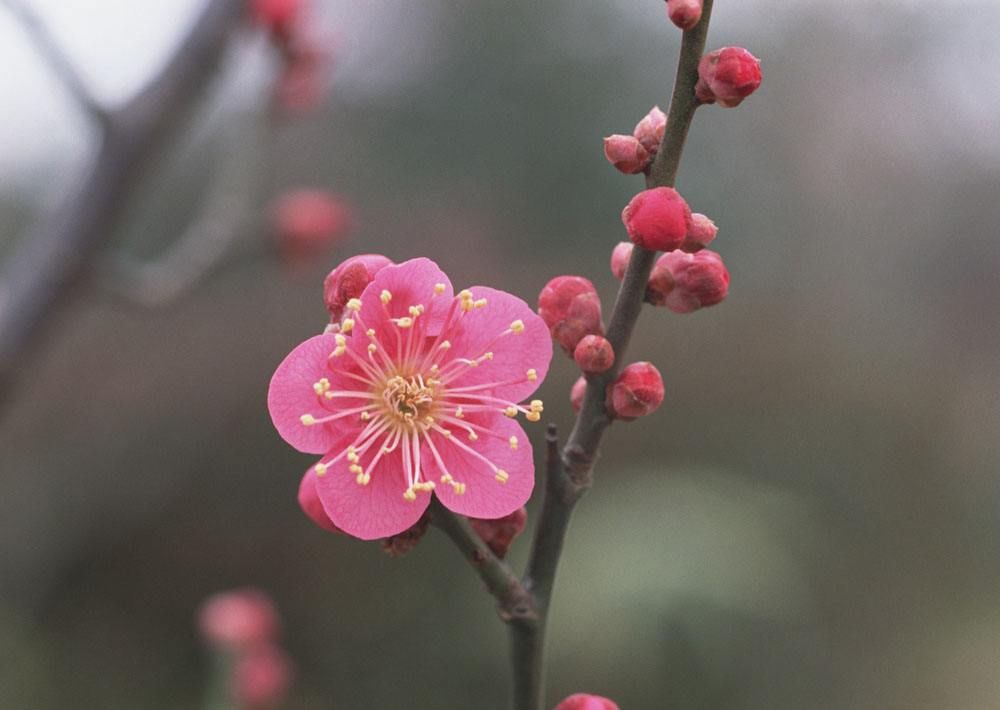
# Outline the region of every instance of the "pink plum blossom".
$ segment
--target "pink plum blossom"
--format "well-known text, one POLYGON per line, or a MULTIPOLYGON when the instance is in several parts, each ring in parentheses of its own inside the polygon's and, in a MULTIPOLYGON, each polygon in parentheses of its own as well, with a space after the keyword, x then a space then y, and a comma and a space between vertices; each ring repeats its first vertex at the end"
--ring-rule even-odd
POLYGON ((532 447, 516 418, 521 413, 529 422, 541 419, 542 401, 523 402, 545 377, 553 351, 546 324, 521 299, 489 287, 473 287, 455 294, 448 278, 432 260, 420 258, 380 269, 358 298, 350 299, 339 332, 314 336, 296 347, 278 367, 269 385, 268 408, 279 434, 299 451, 322 455, 311 470, 316 479, 316 493, 331 523, 352 536, 367 540, 390 537, 407 530, 420 520, 434 495, 451 511, 474 518, 501 518, 524 505, 534 486, 532 447))

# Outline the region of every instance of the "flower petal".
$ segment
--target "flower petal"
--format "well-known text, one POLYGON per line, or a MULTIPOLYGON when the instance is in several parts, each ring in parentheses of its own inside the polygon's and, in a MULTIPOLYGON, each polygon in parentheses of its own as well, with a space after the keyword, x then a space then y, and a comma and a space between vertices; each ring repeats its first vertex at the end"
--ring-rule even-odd
POLYGON ((350 398, 325 399, 317 395, 313 386, 322 378, 329 380, 333 389, 357 390, 364 385, 329 367, 327 359, 336 345, 334 335, 316 335, 298 345, 280 364, 271 379, 268 392, 268 408, 274 425, 284 440, 300 451, 307 453, 325 453, 344 432, 356 430, 361 424, 355 417, 349 417, 327 424, 304 425, 301 416, 308 414, 319 420, 339 410, 362 405, 365 400, 350 398))
POLYGON ((424 455, 426 478, 436 483, 435 493, 446 507, 456 513, 476 518, 493 519, 505 516, 520 508, 530 497, 534 484, 534 465, 531 444, 520 425, 514 420, 501 415, 489 415, 468 416, 468 421, 479 425, 493 432, 495 436, 480 434, 478 440, 472 442, 457 428, 450 438, 435 434, 433 442, 449 474, 458 482, 465 484, 464 494, 457 494, 452 487, 439 481, 443 472, 430 455, 424 455), (468 452, 463 446, 471 448, 508 474, 506 483, 499 482, 493 469, 479 457, 468 452), (511 448, 510 437, 516 437, 517 449, 511 448))
POLYGON ((361 295, 362 306, 360 314, 366 328, 375 328, 386 347, 394 343, 393 339, 384 337, 397 326, 387 321, 391 318, 410 317, 410 306, 424 305, 422 333, 426 335, 436 335, 440 330, 454 295, 450 280, 434 261, 422 257, 409 260, 400 264, 382 268, 361 295), (384 291, 392 297, 386 304, 381 300, 384 291), (445 287, 439 295, 435 289, 439 284, 445 287))
POLYGON ((460 376, 450 381, 453 387, 462 387, 480 384, 514 382, 493 388, 492 393, 517 402, 531 395, 545 377, 552 357, 552 340, 548 329, 543 320, 522 300, 506 292, 482 286, 477 286, 470 289, 475 299, 486 298, 486 307, 470 310, 449 335, 452 345, 448 355, 473 360, 488 351, 493 353, 493 360, 485 360, 476 367, 465 367, 460 376), (521 321, 525 327, 522 332, 502 335, 516 321, 521 321), (528 369, 534 369, 536 376, 534 380, 525 379, 528 369))
MULTIPOLYGON (((401 460, 401 447, 386 455, 370 470, 367 464, 378 449, 377 445, 361 457, 361 465, 371 475, 368 485, 358 485, 355 474, 348 471, 349 464, 345 459, 331 467, 324 475, 317 477, 317 490, 324 508, 333 524, 348 534, 364 540, 385 538, 405 531, 417 522, 429 505, 430 494, 422 491, 413 502, 402 497, 407 488, 401 460)), ((351 444, 352 438, 343 438, 338 445, 338 450, 351 444)))

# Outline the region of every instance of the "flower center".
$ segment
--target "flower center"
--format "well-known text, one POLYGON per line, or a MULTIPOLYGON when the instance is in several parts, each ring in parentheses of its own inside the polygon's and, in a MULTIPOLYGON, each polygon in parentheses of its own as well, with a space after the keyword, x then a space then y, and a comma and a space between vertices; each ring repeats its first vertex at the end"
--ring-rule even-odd
POLYGON ((381 394, 386 414, 397 421, 411 426, 429 416, 433 407, 436 381, 432 380, 425 380, 421 374, 406 377, 397 374, 387 379, 381 394))

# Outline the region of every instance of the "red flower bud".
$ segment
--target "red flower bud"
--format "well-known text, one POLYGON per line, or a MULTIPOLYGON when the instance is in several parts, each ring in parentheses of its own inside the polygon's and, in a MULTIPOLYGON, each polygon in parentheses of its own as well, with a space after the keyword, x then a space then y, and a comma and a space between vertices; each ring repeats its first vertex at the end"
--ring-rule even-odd
POLYGON ((698 67, 699 79, 695 90, 697 98, 704 103, 718 102, 722 107, 735 107, 760 86, 762 77, 759 60, 747 50, 739 47, 725 47, 702 56, 698 67))
POLYGON ((571 406, 574 411, 578 413, 582 407, 583 401, 585 396, 587 385, 586 379, 581 375, 575 382, 571 389, 570 396, 571 406))
POLYGON ((605 372, 613 365, 615 357, 613 349, 609 341, 599 335, 587 335, 580 340, 574 351, 574 359, 582 371, 589 374, 599 374, 605 372))
POLYGON ((273 208, 273 221, 280 248, 286 253, 296 256, 316 251, 346 236, 351 220, 351 210, 346 200, 328 191, 317 189, 298 189, 287 192, 278 199, 273 208))
POLYGON ((667 115, 655 105, 640 121, 635 127, 633 134, 650 156, 655 156, 663 139, 666 127, 667 115))
POLYGON ((292 680, 293 672, 292 664, 287 655, 274 645, 266 644, 254 647, 240 656, 233 667, 231 679, 231 692, 239 708, 269 708, 278 706, 287 695, 292 680))
POLYGON ((319 527, 330 532, 345 534, 329 517, 324 508, 318 495, 316 483, 316 473, 311 467, 304 475, 300 483, 298 494, 298 502, 304 514, 319 527))
POLYGON ((701 19, 703 4, 702 0, 667 0, 667 11, 669 19, 678 27, 685 31, 693 28, 701 19))
POLYGON ((686 239, 680 248, 685 252, 694 253, 704 248, 714 240, 719 230, 712 220, 705 215, 700 213, 693 213, 690 227, 686 239))
POLYGON ((425 514, 412 526, 401 533, 381 540, 380 543, 383 551, 391 557, 399 557, 413 550, 420 541, 426 532, 429 522, 429 516, 425 514))
POLYGON ((616 134, 604 138, 604 154, 608 161, 621 172, 627 174, 635 174, 640 173, 647 169, 651 161, 651 156, 647 150, 636 137, 616 134))
POLYGON ((633 246, 632 242, 619 242, 613 250, 610 263, 611 271, 615 278, 622 281, 632 254, 633 246))
POLYGON ((567 354, 572 354, 576 346, 583 337, 590 334, 603 334, 600 299, 592 283, 583 277, 575 276, 560 276, 550 280, 541 292, 538 301, 538 312, 549 328, 553 338, 564 350, 567 354))
POLYGON ((693 254, 677 251, 664 254, 656 262, 647 287, 647 300, 655 305, 664 305, 676 313, 690 313, 700 308, 717 304, 726 298, 730 281, 730 276, 719 254, 706 248, 693 254))
POLYGON ((610 699, 600 696, 583 693, 577 693, 566 698, 559 703, 553 710, 620 710, 618 705, 610 699))
POLYGON ((676 190, 665 186, 644 190, 633 197, 622 213, 622 220, 633 243, 641 247, 651 250, 669 251, 678 248, 686 239, 691 223, 691 213, 687 204, 676 190))
POLYGON ((208 643, 229 650, 241 650, 254 645, 269 642, 277 636, 280 624, 277 611, 267 595, 257 589, 245 588, 218 593, 205 600, 198 611, 198 624, 201 635, 208 643))
POLYGON ((615 381, 609 385, 606 394, 606 406, 612 415, 628 421, 651 413, 661 405, 664 395, 664 388, 660 372, 650 362, 636 362, 625 367, 615 381))
POLYGON ((393 265, 392 261, 383 255, 375 254, 364 254, 347 259, 330 272, 324 280, 323 289, 324 302, 331 315, 331 321, 336 323, 340 321, 347 303, 351 298, 359 298, 364 289, 374 278, 377 272, 386 266, 393 265))
POLYGON ((523 531, 526 525, 527 517, 527 510, 522 507, 508 515, 497 519, 485 519, 469 518, 470 525, 479 538, 488 545, 495 555, 501 559, 505 557, 512 543, 523 531))

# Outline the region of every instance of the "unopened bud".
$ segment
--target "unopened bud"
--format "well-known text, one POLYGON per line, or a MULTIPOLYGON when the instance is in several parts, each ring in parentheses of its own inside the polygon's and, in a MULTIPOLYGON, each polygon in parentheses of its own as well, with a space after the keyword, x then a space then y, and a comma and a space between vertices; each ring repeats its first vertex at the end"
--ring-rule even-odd
POLYGON ((718 228, 712 220, 704 214, 698 213, 692 213, 691 224, 686 239, 680 248, 686 252, 693 253, 699 251, 704 248, 714 240, 718 232, 718 228))
POLYGON ((654 106, 640 121, 635 127, 633 135, 651 156, 655 156, 663 139, 666 126, 667 116, 658 106, 654 106))
POLYGON ((300 507, 307 517, 319 527, 330 532, 345 534, 329 517, 319 497, 316 483, 317 475, 315 468, 310 468, 302 478, 298 493, 298 500, 300 507))
POLYGON ((691 212, 686 202, 675 189, 667 187, 658 187, 645 190, 635 195, 623 211, 622 220, 633 243, 648 250, 657 251, 669 251, 678 248, 686 239, 691 223, 691 212))
POLYGON ((663 305, 677 313, 689 313, 702 308, 720 303, 728 294, 730 276, 719 254, 706 248, 693 254, 677 251, 666 253, 656 261, 647 290, 647 300, 655 305, 663 305), (666 288, 654 283, 654 277, 666 282, 668 278, 672 287, 666 288))
POLYGON ((613 349, 609 341, 600 335, 587 335, 580 340, 574 351, 574 359, 582 371, 589 374, 599 374, 605 372, 613 365, 615 356, 613 349))
POLYGON ((651 162, 651 155, 636 137, 616 134, 604 138, 604 154, 608 161, 621 172, 627 174, 636 174, 645 171, 651 162))
POLYGON ((624 368, 615 381, 609 385, 606 394, 606 407, 612 415, 625 420, 631 420, 651 413, 659 407, 664 397, 664 388, 662 378, 658 370, 651 363, 643 361, 631 364, 624 368))
POLYGON ((423 537, 426 532, 429 522, 429 516, 424 515, 412 526, 406 530, 396 535, 381 540, 380 543, 383 551, 391 557, 399 557, 413 550, 423 537))
POLYGON ((631 258, 633 247, 632 242, 618 242, 612 252, 610 263, 611 272, 616 279, 623 280, 629 262, 631 258))
POLYGON ((581 375, 575 382, 570 391, 570 400, 572 409, 577 413, 581 410, 587 387, 587 380, 581 375))
POLYGON ((553 710, 620 710, 618 705, 613 701, 602 696, 595 695, 584 693, 577 693, 566 698, 559 703, 553 710))
POLYGON ((198 611, 198 624, 201 635, 210 644, 230 651, 243 649, 273 640, 278 634, 280 625, 277 611, 267 595, 257 589, 246 588, 217 593, 205 600, 198 611))
POLYGON ((522 507, 508 515, 497 519, 485 519, 469 518, 470 525, 476 534, 493 552, 499 558, 504 558, 513 542, 523 531, 526 525, 527 517, 527 510, 522 507))
POLYGON ((255 647, 240 655, 232 669, 231 682, 231 692, 238 708, 270 708, 279 706, 287 695, 292 681, 293 669, 291 661, 283 651, 273 644, 263 644, 255 647))
POLYGON ((583 337, 590 334, 603 334, 600 299, 592 283, 587 279, 577 276, 560 276, 551 280, 541 291, 538 301, 538 312, 549 328, 553 338, 567 354, 572 354, 576 346, 583 337))
POLYGON ((759 60, 746 49, 738 47, 724 47, 701 57, 698 68, 699 79, 695 90, 696 96, 702 103, 712 103, 717 102, 724 107, 735 107, 760 86, 762 77, 759 60))
POLYGON ((336 323, 340 321, 349 300, 360 297, 365 288, 382 268, 394 264, 388 257, 377 254, 364 254, 347 259, 331 271, 324 280, 323 289, 324 302, 331 315, 331 321, 336 323))
POLYGON ((341 240, 347 235, 351 221, 351 210, 347 202, 342 197, 321 189, 296 189, 283 194, 275 204, 273 210, 274 229, 281 251, 293 257, 314 252, 341 240))
POLYGON ((701 19, 703 4, 702 0, 667 0, 667 11, 669 19, 678 27, 685 31, 693 28, 701 19))

